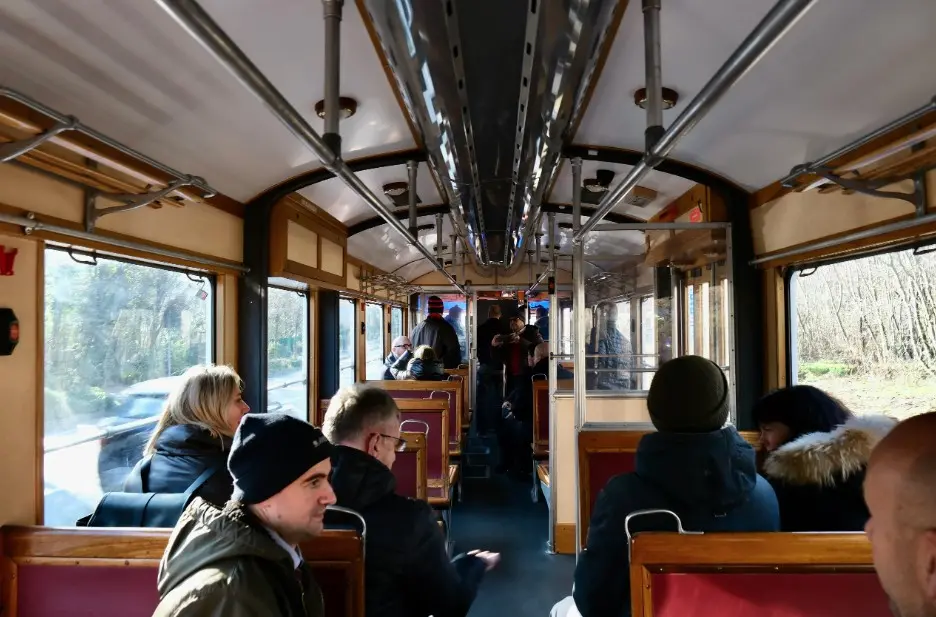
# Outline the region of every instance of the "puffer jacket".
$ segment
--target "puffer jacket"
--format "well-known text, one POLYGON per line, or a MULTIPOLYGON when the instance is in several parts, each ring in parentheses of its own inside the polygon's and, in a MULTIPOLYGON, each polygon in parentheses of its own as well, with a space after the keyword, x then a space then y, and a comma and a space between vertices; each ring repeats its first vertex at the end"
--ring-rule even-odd
POLYGON ((331 483, 337 498, 337 504, 355 510, 363 516, 367 524, 365 574, 365 614, 370 617, 464 617, 468 613, 485 572, 485 563, 475 556, 461 555, 450 561, 447 555, 445 539, 431 508, 426 502, 399 495, 395 492, 396 480, 391 470, 375 458, 364 452, 344 446, 336 446, 332 456, 332 470, 331 483))
POLYGON ((412 350, 408 350, 398 358, 391 353, 384 359, 385 370, 383 376, 383 380, 392 380, 396 378, 393 369, 405 369, 406 365, 412 357, 412 350))
MULTIPOLYGON (((677 513, 686 531, 778 531, 780 522, 776 496, 769 483, 756 472, 755 450, 731 426, 709 433, 649 433, 641 439, 636 452, 635 471, 613 477, 598 496, 589 524, 586 549, 580 556, 575 571, 573 597, 576 606, 583 617, 618 617, 631 614, 628 551, 624 520, 628 514, 641 509, 666 509, 677 513)), ((649 515, 631 520, 630 533, 644 531, 676 531, 675 520, 669 515, 649 515)))
POLYGON ((252 515, 237 504, 231 503, 222 510, 197 497, 185 510, 174 530, 159 566, 157 585, 160 602, 152 617, 324 617, 323 597, 308 565, 303 562, 297 569, 293 557, 252 515))
POLYGON ((427 361, 414 358, 409 361, 405 369, 402 370, 396 367, 389 369, 397 380, 443 381, 449 379, 440 361, 427 361))
POLYGON ((410 336, 414 350, 422 345, 427 345, 433 348, 435 354, 442 362, 445 368, 457 368, 461 361, 461 348, 457 334, 453 326, 440 316, 432 315, 416 326, 410 336))
MULTIPOLYGON (((217 470, 194 494, 217 506, 223 507, 233 493, 233 481, 225 465, 231 442, 229 437, 214 438, 208 430, 196 425, 175 425, 166 428, 156 441, 156 450, 152 457, 147 482, 143 488, 144 492, 169 493, 184 493, 208 466, 216 466, 217 470)), ((131 475, 137 473, 135 468, 131 475)), ((126 483, 124 490, 129 489, 126 483)))
POLYGON ((864 500, 862 488, 867 463, 873 448, 897 423, 896 419, 881 414, 853 418, 830 432, 805 434, 783 445, 768 455, 764 463, 764 473, 776 492, 780 508, 782 531, 796 532, 807 531, 862 531, 870 515, 864 500))

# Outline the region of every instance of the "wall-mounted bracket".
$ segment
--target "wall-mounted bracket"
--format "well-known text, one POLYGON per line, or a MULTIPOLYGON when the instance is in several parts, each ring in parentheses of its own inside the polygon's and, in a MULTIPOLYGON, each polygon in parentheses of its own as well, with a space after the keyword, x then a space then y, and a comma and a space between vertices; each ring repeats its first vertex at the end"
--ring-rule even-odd
POLYGON ((845 189, 877 197, 904 200, 914 205, 918 217, 926 214, 928 194, 927 195, 925 174, 936 166, 930 166, 913 172, 914 190, 910 193, 891 191, 881 191, 880 187, 887 186, 908 179, 904 178, 858 179, 844 178, 834 173, 832 169, 825 167, 815 167, 811 172, 845 189))
POLYGON ((202 179, 191 176, 184 176, 170 182, 167 186, 159 190, 141 194, 125 193, 109 193, 91 189, 85 191, 85 231, 93 232, 97 222, 101 217, 111 214, 133 210, 150 205, 167 197, 172 193, 186 186, 198 186, 202 179), (104 208, 98 208, 96 203, 98 196, 123 203, 123 205, 104 208))
POLYGON ((64 121, 56 123, 55 125, 46 131, 25 139, 10 142, 0 145, 0 163, 5 163, 25 154, 38 147, 63 132, 75 129, 78 124, 78 120, 72 116, 68 116, 64 121))

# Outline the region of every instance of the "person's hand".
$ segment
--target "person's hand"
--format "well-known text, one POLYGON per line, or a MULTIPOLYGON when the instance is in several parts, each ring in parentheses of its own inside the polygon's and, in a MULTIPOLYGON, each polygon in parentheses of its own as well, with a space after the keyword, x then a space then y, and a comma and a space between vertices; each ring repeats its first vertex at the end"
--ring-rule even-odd
POLYGON ((486 570, 484 571, 490 571, 499 564, 501 554, 488 551, 483 551, 475 549, 466 554, 477 557, 478 558, 485 562, 486 570))
POLYGON ((492 346, 497 347, 501 346, 503 345, 503 341, 500 335, 496 335, 492 341, 492 346))

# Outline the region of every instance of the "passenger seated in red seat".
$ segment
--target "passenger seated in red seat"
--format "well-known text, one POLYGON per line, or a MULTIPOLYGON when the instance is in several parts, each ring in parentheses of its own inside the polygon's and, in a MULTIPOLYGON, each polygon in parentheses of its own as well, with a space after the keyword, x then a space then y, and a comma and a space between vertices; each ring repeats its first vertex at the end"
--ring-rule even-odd
POLYGON ((778 390, 762 398, 754 407, 754 417, 761 427, 761 443, 769 453, 764 463, 763 472, 774 488, 779 502, 782 531, 862 531, 869 516, 862 494, 865 469, 873 447, 897 424, 895 419, 881 415, 854 416, 842 403, 815 387, 800 385, 778 390))
MULTIPOLYGON (((232 480, 225 467, 232 439, 241 419, 251 410, 242 397, 243 381, 230 366, 196 366, 185 372, 179 385, 169 396, 165 407, 144 451, 144 456, 151 456, 149 473, 143 486, 143 492, 167 493, 183 493, 210 466, 218 468, 194 494, 222 508, 230 497, 233 489, 232 480)), ((138 473, 141 462, 130 474, 138 473)))
POLYGON ((395 478, 391 470, 397 451, 405 445, 400 436, 400 412, 392 397, 382 389, 356 384, 342 389, 331 399, 323 424, 324 433, 336 446, 332 458, 332 481, 339 505, 353 509, 363 516, 367 525, 365 572, 365 591, 366 613, 368 617, 462 617, 468 613, 484 574, 499 562, 499 554, 473 551, 448 561, 445 539, 432 510, 426 502, 395 494, 395 478))
POLYGON ((323 596, 297 546, 322 533, 326 507, 336 501, 328 479, 332 447, 319 430, 307 423, 284 414, 267 413, 246 415, 234 435, 228 466, 235 485, 231 500, 222 511, 199 497, 188 506, 174 529, 160 564, 158 578, 159 604, 153 617, 323 617, 323 596))
MULTIPOLYGON (((664 363, 655 374, 648 395, 647 404, 651 420, 658 431, 642 437, 636 452, 635 471, 612 478, 598 496, 589 525, 586 550, 581 554, 575 571, 573 595, 575 605, 583 617, 617 617, 630 614, 630 588, 627 539, 625 535, 625 517, 635 511, 645 509, 668 509, 678 514, 686 531, 776 531, 779 527, 779 515, 776 497, 768 482, 757 473, 754 450, 727 421, 729 409, 729 386, 724 374, 716 364, 700 356, 684 356, 664 363)), ((631 531, 677 531, 671 516, 652 515, 638 518, 631 522, 631 531)))
POLYGON ((865 529, 871 543, 875 568, 882 586, 890 599, 894 617, 936 617, 936 489, 936 411, 902 421, 876 446, 870 458, 863 491, 871 514, 865 529))
POLYGON ((447 380, 448 376, 441 361, 439 361, 432 348, 427 345, 422 345, 415 350, 409 360, 402 358, 389 369, 396 380, 414 380, 437 381, 447 380))

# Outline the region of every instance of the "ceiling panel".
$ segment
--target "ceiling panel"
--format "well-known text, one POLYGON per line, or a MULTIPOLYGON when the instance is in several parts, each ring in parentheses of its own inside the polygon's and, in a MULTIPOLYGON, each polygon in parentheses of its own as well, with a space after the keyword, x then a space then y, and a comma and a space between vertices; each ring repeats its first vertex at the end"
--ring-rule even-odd
MULTIPOLYGON (((298 173, 321 166, 317 159, 243 86, 153 0, 4 0, 0 5, 0 82, 84 123, 180 171, 203 176, 215 188, 236 199, 246 200, 272 185, 298 173)), ((275 7, 251 0, 202 0, 202 6, 319 133, 325 123, 314 114, 314 106, 324 92, 324 29, 321 2, 305 0, 277 0, 275 7)), ((341 94, 358 100, 357 115, 341 122, 344 158, 349 159, 416 146, 354 2, 345 2, 341 34, 341 94)))
MULTIPOLYGON (((355 234, 348 239, 348 250, 349 254, 386 272, 399 274, 410 280, 435 269, 415 247, 408 244, 399 233, 384 224, 377 227, 355 234), (410 276, 414 271, 416 276, 410 276)), ((432 229, 418 231, 418 240, 432 252, 436 244, 435 216, 424 216, 417 219, 419 225, 433 225, 432 229)), ((451 254, 449 235, 453 233, 448 217, 443 217, 443 245, 448 247, 444 255, 445 259, 449 259, 451 254)))
MULTIPOLYGON (((648 219, 691 188, 695 183, 680 177, 653 170, 638 185, 655 190, 658 194, 654 201, 643 208, 622 203, 614 208, 613 212, 623 214, 644 220, 648 219)), ((553 203, 570 204, 572 200, 573 182, 571 165, 567 161, 562 166, 549 200, 553 203)), ((615 175, 610 187, 615 188, 632 168, 631 166, 587 160, 582 160, 582 180, 596 177, 596 171, 600 169, 614 171, 615 175)), ((583 202, 584 206, 595 208, 595 204, 583 202)), ((583 189, 584 195, 587 189, 583 189)))
MULTIPOLYGON (((349 226, 377 216, 372 208, 340 179, 334 178, 301 189, 300 193, 343 223, 349 226)), ((383 194, 382 185, 392 182, 408 182, 408 173, 406 165, 398 165, 357 172, 358 177, 383 201, 392 207, 397 207, 383 194)), ((427 164, 420 162, 417 173, 417 194, 420 200, 420 205, 428 205, 441 203, 442 199, 434 182, 427 164)))
MULTIPOLYGON (((936 3, 931 0, 826 0, 815 5, 676 147, 671 156, 718 172, 753 190, 784 176, 795 165, 816 158, 925 103, 933 95, 932 60, 936 55, 936 39, 931 31, 936 20, 936 3)), ((664 124, 669 126, 772 6, 775 0, 668 0, 661 11, 663 85, 677 90, 681 100, 673 110, 664 111, 664 124)), ((645 85, 642 16, 639 3, 630 3, 596 90, 574 142, 643 150, 646 113, 633 104, 633 91, 645 85)))

